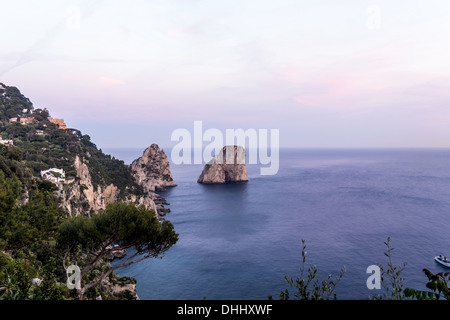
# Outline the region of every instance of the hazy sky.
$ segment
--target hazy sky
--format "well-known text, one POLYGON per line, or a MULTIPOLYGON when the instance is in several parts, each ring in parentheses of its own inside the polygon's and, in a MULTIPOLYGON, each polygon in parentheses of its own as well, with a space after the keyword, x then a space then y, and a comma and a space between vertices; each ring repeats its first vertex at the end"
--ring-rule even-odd
POLYGON ((64 118, 68 126, 77 128, 88 134, 99 147, 145 147, 155 142, 165 147, 175 145, 170 140, 171 132, 178 128, 193 129, 193 120, 202 120, 204 128, 280 129, 281 147, 450 147, 450 1, 414 0, 379 1, 349 0, 149 0, 113 1, 0 0, 0 82, 17 87, 39 108, 47 107, 54 117, 64 118))

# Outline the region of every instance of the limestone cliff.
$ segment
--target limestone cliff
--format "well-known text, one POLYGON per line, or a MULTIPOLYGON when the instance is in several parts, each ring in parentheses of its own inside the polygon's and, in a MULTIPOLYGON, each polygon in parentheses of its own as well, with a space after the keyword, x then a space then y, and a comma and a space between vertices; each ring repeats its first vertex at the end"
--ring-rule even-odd
POLYGON ((65 185, 60 189, 60 194, 62 198, 62 202, 63 206, 68 212, 72 216, 83 214, 96 212, 101 209, 105 209, 108 204, 121 200, 133 202, 137 205, 143 205, 148 209, 153 209, 158 216, 159 212, 151 194, 139 195, 131 194, 120 200, 120 192, 119 188, 113 184, 105 185, 99 185, 95 188, 92 182, 92 178, 87 164, 81 160, 79 156, 77 155, 74 162, 74 167, 76 171, 76 178, 65 185))
POLYGON ((205 165, 203 170, 197 181, 198 183, 207 184, 218 184, 228 182, 244 182, 248 181, 248 177, 246 167, 246 158, 245 149, 240 146, 225 146, 212 160, 205 165))
POLYGON ((146 149, 141 157, 133 161, 131 165, 131 170, 136 182, 143 187, 146 192, 164 191, 168 187, 174 187, 176 184, 173 179, 170 169, 170 165, 167 157, 164 151, 156 144, 153 144, 146 149))

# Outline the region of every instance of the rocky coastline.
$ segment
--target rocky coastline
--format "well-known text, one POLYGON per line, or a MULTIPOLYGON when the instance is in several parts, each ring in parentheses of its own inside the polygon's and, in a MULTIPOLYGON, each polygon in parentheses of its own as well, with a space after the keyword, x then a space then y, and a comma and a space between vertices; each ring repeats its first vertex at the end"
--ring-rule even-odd
POLYGON ((177 186, 173 179, 168 158, 163 150, 156 144, 152 144, 144 151, 142 156, 131 163, 131 170, 132 174, 137 184, 143 187, 144 191, 150 195, 155 205, 156 211, 160 217, 164 216, 167 213, 171 210, 165 206, 169 205, 165 198, 155 192, 164 191, 168 188, 177 186))
MULTIPOLYGON (((71 218, 79 216, 92 217, 109 205, 118 202, 128 202, 153 211, 159 220, 164 220, 164 216, 170 211, 168 201, 158 193, 176 185, 172 177, 167 157, 157 144, 152 144, 144 151, 142 156, 128 165, 123 161, 105 153, 92 142, 90 136, 66 125, 63 119, 54 119, 46 108, 34 108, 33 103, 16 88, 0 83, 0 145, 2 153, 0 155, 0 184, 11 183, 15 188, 7 191, 6 195, 15 201, 4 202, 12 207, 7 210, 9 218, 16 223, 13 216, 9 216, 10 212, 25 210, 47 217, 46 223, 53 228, 57 228, 59 218, 71 218)), ((103 298, 137 299, 136 280, 126 277, 120 277, 112 272, 96 292, 104 294, 103 298)), ((30 230, 41 230, 42 226, 35 227, 33 215, 24 215, 23 221, 16 221, 20 227, 19 238, 30 230)), ((16 240, 8 242, 1 239, 3 247, 0 255, 9 261, 14 259, 9 252, 26 245, 16 240)), ((107 268, 112 260, 125 257, 126 251, 119 247, 110 249, 110 255, 101 261, 101 268, 107 268)), ((22 237, 28 241, 40 241, 46 245, 49 253, 54 244, 53 231, 32 239, 22 237)), ((38 248, 32 248, 26 256, 27 261, 44 263, 37 256, 38 248)), ((86 258, 86 253, 81 253, 78 262, 86 258)), ((9 227, 5 225, 1 231, 11 231, 9 227)))
POLYGON ((135 182, 142 187, 143 193, 139 194, 132 193, 122 196, 125 190, 120 190, 115 184, 100 184, 94 185, 89 166, 89 158, 77 155, 73 164, 76 174, 76 178, 63 184, 59 185, 59 193, 62 201, 62 205, 67 211, 70 216, 76 216, 82 214, 91 214, 103 209, 109 204, 120 200, 134 203, 137 205, 143 205, 148 209, 154 210, 156 215, 161 218, 171 211, 167 207, 169 204, 165 198, 155 192, 167 190, 166 188, 176 186, 171 173, 168 159, 163 150, 159 148, 157 144, 153 144, 144 151, 142 156, 134 161, 130 167, 132 176, 135 182))

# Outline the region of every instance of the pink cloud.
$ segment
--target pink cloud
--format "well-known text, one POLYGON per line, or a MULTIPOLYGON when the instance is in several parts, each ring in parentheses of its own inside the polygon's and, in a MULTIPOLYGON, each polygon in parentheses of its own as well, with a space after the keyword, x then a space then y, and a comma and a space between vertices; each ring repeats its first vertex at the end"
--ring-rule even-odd
POLYGON ((118 85, 123 85, 126 83, 122 80, 110 77, 105 77, 103 76, 99 78, 99 83, 103 86, 108 87, 118 85))

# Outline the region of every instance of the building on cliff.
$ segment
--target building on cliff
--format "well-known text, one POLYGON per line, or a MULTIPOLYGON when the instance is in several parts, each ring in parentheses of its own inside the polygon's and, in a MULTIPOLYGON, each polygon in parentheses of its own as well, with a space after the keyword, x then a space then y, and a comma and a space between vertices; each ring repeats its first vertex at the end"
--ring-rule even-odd
POLYGON ((21 117, 19 120, 22 125, 26 125, 37 121, 34 117, 21 117))
POLYGON ((10 124, 11 123, 18 122, 23 125, 24 125, 38 121, 33 117, 13 117, 9 119, 10 124))
POLYGON ((63 169, 53 168, 39 172, 43 180, 49 181, 55 184, 57 184, 65 182, 65 173, 63 169))
POLYGON ((14 145, 13 140, 4 140, 0 138, 0 145, 14 145))
POLYGON ((59 129, 67 129, 67 127, 64 121, 64 119, 58 119, 52 118, 48 118, 49 121, 57 125, 59 129))

